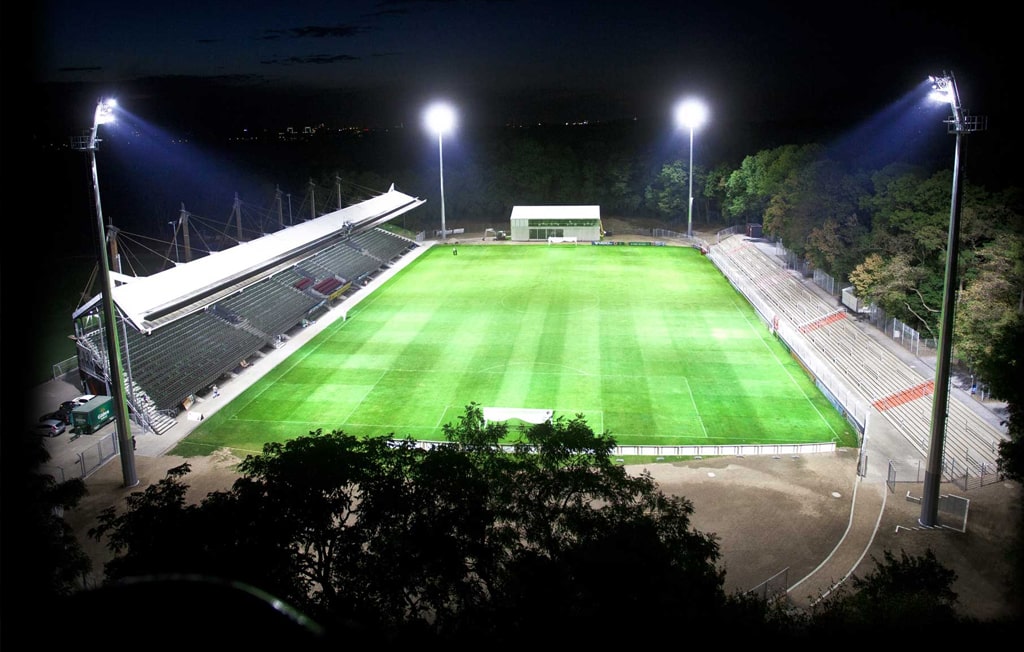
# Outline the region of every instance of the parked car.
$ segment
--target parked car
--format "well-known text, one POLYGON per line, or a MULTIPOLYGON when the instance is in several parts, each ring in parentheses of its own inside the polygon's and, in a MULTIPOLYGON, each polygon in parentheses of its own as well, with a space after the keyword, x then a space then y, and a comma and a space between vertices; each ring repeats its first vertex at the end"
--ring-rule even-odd
POLYGON ((40 422, 52 419, 59 420, 66 425, 70 425, 72 422, 72 408, 64 408, 63 406, 53 412, 42 415, 39 420, 40 422))
POLYGON ((63 434, 66 430, 66 426, 63 421, 56 419, 47 419, 36 424, 33 428, 35 433, 47 437, 55 437, 63 434))

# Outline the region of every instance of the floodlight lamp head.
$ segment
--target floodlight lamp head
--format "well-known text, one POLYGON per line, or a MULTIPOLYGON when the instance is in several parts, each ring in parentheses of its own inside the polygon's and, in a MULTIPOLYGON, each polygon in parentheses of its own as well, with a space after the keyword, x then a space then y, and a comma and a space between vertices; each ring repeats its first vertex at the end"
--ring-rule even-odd
POLYGON ((101 99, 98 103, 96 108, 94 121, 96 125, 103 124, 107 124, 115 121, 114 109, 116 108, 117 104, 116 99, 101 99))
POLYGON ((955 104, 955 95, 951 76, 930 76, 929 79, 931 81, 932 89, 928 97, 935 101, 950 104, 955 104))
POLYGON ((454 110, 446 104, 439 103, 431 106, 425 113, 425 122, 429 129, 439 135, 446 133, 454 126, 455 118, 454 110))
POLYGON ((698 128, 704 124, 708 116, 708 112, 707 108, 701 101, 694 99, 690 99, 682 102, 676 107, 676 121, 679 126, 692 130, 698 128))

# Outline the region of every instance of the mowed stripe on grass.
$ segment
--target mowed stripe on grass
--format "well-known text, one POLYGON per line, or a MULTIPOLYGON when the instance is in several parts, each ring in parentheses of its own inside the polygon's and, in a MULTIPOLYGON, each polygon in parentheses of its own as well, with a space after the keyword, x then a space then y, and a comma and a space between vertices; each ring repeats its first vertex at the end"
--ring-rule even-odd
POLYGON ((283 441, 319 428, 364 436, 391 434, 427 440, 442 440, 442 424, 453 423, 471 401, 484 406, 554 409, 557 417, 582 414, 596 431, 607 430, 622 445, 809 443, 836 441, 839 446, 856 445, 856 434, 744 300, 710 262, 692 248, 643 246, 477 246, 460 248, 458 256, 435 246, 349 311, 348 320, 335 322, 197 428, 179 446, 179 452, 193 454, 219 446, 258 451, 265 441, 283 441))

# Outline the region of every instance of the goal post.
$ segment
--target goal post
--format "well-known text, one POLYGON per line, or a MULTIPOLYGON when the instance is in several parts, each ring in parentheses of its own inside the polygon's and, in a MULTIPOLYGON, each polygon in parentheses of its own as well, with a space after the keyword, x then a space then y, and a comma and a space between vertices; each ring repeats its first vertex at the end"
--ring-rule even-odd
POLYGON ((498 422, 503 422, 512 419, 517 419, 528 423, 537 424, 543 423, 551 420, 554 410, 546 409, 512 408, 498 407, 485 407, 482 409, 485 424, 493 421, 498 422))

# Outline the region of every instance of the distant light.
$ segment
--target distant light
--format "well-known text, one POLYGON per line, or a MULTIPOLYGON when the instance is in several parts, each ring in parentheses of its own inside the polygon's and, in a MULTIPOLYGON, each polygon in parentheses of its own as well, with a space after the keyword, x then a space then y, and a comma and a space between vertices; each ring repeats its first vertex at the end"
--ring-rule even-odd
POLYGON ((707 107, 700 100, 691 99, 681 102, 676 109, 676 120, 678 125, 693 130, 703 125, 707 119, 708 115, 707 107))
POLYGON ((455 114, 453 109, 449 106, 445 104, 435 104, 428 108, 425 115, 425 120, 428 127, 433 131, 439 134, 444 134, 453 128, 455 121, 455 114))

